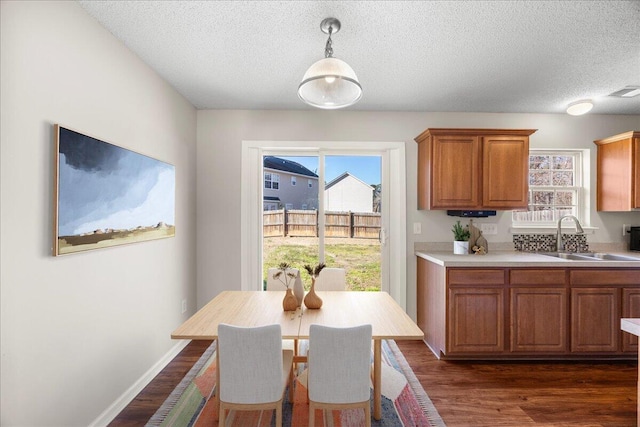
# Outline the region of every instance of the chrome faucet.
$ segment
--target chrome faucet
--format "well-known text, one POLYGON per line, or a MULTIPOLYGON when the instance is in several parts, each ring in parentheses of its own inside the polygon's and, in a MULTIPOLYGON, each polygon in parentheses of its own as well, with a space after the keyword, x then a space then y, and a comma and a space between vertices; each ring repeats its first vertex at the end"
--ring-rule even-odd
POLYGON ((560 252, 564 251, 565 247, 562 237, 561 228, 562 230, 562 222, 565 218, 569 218, 573 220, 575 224, 576 228, 576 234, 580 235, 585 233, 578 220, 575 216, 571 215, 563 215, 559 220, 557 226, 557 251, 560 252))

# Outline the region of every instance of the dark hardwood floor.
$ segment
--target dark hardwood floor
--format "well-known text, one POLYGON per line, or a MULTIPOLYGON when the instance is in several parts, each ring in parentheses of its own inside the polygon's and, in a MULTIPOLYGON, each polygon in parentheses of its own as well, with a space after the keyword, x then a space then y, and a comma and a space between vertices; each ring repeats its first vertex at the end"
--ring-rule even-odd
MULTIPOLYGON (((399 341, 398 345, 448 427, 528 426, 563 427, 567 426, 598 427, 636 427, 637 389, 637 362, 598 362, 590 363, 568 362, 457 362, 437 360, 421 341, 399 341)), ((110 426, 143 426, 208 346, 210 341, 201 342, 193 341, 120 413, 110 426)))

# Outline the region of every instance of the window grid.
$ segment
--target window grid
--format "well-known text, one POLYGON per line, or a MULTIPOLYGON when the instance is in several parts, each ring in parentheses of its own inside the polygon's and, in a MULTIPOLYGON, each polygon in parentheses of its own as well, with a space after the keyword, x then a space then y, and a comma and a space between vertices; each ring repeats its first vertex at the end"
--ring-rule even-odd
POLYGON ((517 210, 512 212, 512 220, 515 225, 550 225, 558 221, 561 216, 570 214, 579 217, 581 210, 581 200, 580 195, 582 190, 580 166, 582 161, 580 152, 575 152, 548 150, 550 151, 531 151, 529 158, 529 182, 528 205, 527 210, 517 210))
POLYGON ((279 176, 280 175, 272 173, 266 172, 264 174, 264 188, 267 189, 271 189, 278 190, 279 188, 279 176))

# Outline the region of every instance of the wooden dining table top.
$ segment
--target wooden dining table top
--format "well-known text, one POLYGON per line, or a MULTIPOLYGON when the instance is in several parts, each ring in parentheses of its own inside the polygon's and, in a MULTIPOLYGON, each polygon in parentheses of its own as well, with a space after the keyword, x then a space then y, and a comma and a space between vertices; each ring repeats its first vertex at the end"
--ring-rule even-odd
POLYGON ((347 327, 365 324, 372 324, 372 339, 423 339, 423 333, 415 323, 391 297, 387 292, 332 291, 320 291, 316 293, 324 300, 321 309, 308 309, 304 306, 294 311, 284 312, 282 305, 284 292, 270 291, 223 291, 170 334, 173 339, 215 339, 218 335, 218 324, 223 323, 246 327, 252 327, 270 324, 280 324, 283 339, 306 339, 309 335, 309 328, 312 323, 335 327, 347 327))

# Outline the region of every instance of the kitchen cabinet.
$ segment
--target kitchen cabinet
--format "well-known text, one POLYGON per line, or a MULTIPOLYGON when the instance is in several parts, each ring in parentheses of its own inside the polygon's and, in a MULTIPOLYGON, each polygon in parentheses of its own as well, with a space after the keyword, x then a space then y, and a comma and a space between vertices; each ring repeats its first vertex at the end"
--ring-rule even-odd
POLYGON ((631 131, 593 142, 597 145, 597 211, 627 211, 640 208, 640 131, 631 131))
POLYGON ((426 130, 415 139, 418 144, 418 209, 513 209, 526 207, 528 200, 528 170, 529 136, 537 130, 493 129, 455 129, 431 128, 426 130))
POLYGON ((448 337, 447 352, 452 354, 469 352, 476 353, 492 353, 504 351, 504 333, 505 329, 504 314, 505 301, 504 280, 504 273, 502 269, 453 269, 448 272, 448 337))
POLYGON ((546 353, 563 352, 567 351, 567 306, 568 302, 567 291, 565 287, 565 271, 561 269, 551 270, 545 269, 510 270, 510 350, 515 353, 520 352, 542 352, 546 353))
POLYGON ((640 317, 640 268, 542 267, 446 267, 418 256, 417 261, 417 324, 425 332, 425 342, 437 357, 451 359, 546 359, 636 358, 638 343, 637 338, 620 332, 621 317, 640 317))
POLYGON ((618 343, 620 318, 618 305, 619 297, 619 289, 604 287, 571 289, 571 352, 614 352, 618 350, 618 343))
MULTIPOLYGON (((626 288, 622 289, 622 318, 640 318, 640 287, 636 288, 626 288)), ((622 333, 622 350, 625 352, 630 352, 636 354, 638 353, 638 337, 632 334, 622 333)), ((640 283, 640 278, 638 280, 640 283)))
POLYGON ((637 338, 620 333, 620 318, 640 317, 640 269, 593 269, 583 270, 575 269, 570 272, 570 283, 576 294, 572 301, 572 347, 572 351, 596 351, 601 352, 612 351, 636 354, 638 343, 637 338))

